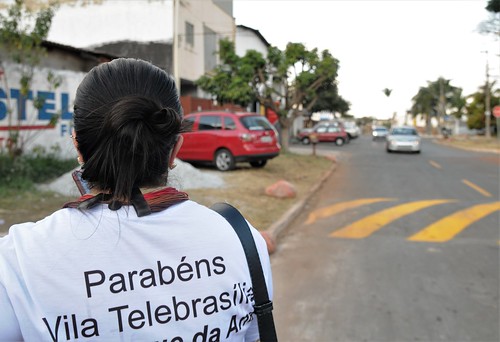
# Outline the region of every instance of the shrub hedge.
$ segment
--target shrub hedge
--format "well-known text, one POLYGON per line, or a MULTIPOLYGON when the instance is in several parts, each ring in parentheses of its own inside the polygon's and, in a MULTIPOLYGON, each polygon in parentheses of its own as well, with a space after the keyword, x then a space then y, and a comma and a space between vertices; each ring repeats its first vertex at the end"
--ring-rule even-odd
POLYGON ((53 147, 48 153, 44 148, 38 147, 29 153, 13 158, 5 153, 0 153, 0 194, 7 191, 32 190, 35 188, 35 184, 49 181, 58 177, 74 168, 78 165, 76 159, 64 159, 60 158, 58 149, 53 147))

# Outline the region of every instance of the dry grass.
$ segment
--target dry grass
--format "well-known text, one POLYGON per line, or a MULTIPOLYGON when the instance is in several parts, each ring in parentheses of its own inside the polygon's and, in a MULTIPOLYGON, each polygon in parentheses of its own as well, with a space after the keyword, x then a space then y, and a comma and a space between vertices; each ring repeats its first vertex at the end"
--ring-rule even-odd
POLYGON ((439 141, 440 143, 460 148, 475 150, 489 150, 493 151, 500 152, 500 140, 495 137, 487 138, 483 136, 453 136, 447 139, 440 139, 439 141))
POLYGON ((220 189, 197 189, 188 191, 191 198, 198 202, 209 206, 217 202, 228 202, 242 211, 249 222, 257 228, 263 230, 267 229, 298 201, 306 197, 310 190, 332 166, 332 161, 325 158, 309 155, 283 154, 272 160, 262 169, 256 169, 244 166, 223 175, 227 186, 220 189), (297 197, 290 199, 281 199, 270 197, 265 194, 265 188, 282 179, 293 184, 297 191, 297 197))
MULTIPOLYGON (((256 227, 262 230, 266 229, 277 220, 292 206, 307 195, 310 188, 318 181, 331 166, 332 162, 323 157, 282 153, 280 156, 270 161, 264 168, 258 169, 247 167, 248 164, 242 164, 234 171, 222 173, 226 184, 223 188, 213 189, 197 189, 187 190, 190 198, 198 202, 209 206, 217 202, 228 202, 241 210, 249 221, 256 227), (266 187, 281 179, 288 181, 296 187, 298 196, 292 199, 277 199, 266 196, 264 192, 266 187)), ((53 193, 29 192, 25 193, 14 194, 0 198, 0 234, 5 233, 12 224, 38 220, 58 209, 66 202, 72 199, 53 193)))
POLYGON ((58 194, 33 191, 35 192, 26 192, 9 194, 8 196, 0 197, 0 235, 8 230, 11 225, 19 223, 39 220, 61 207, 66 202, 72 199, 58 194))

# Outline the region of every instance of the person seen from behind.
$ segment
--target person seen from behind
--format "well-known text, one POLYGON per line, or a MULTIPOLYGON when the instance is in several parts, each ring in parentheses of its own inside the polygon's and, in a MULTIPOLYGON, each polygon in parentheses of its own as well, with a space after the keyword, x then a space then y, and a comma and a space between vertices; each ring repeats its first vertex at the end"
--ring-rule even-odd
MULTIPOLYGON (((187 194, 168 186, 167 177, 183 141, 182 133, 188 129, 182 120, 182 110, 174 81, 167 73, 147 62, 136 59, 120 58, 95 67, 87 74, 77 89, 74 105, 74 131, 73 140, 83 172, 82 177, 92 191, 39 221, 13 225, 5 237, 0 238, 0 341, 239 341, 257 341, 259 337, 257 320, 254 314, 252 284, 244 252, 236 234, 228 222, 214 211, 189 199, 187 194)), ((262 264, 270 299, 272 299, 272 279, 269 258, 265 241, 256 229, 251 227, 262 264)))

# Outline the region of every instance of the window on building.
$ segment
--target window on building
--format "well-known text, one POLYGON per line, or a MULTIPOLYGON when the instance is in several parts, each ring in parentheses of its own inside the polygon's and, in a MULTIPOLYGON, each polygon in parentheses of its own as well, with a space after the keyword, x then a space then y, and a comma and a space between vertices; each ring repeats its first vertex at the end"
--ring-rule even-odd
POLYGON ((217 34, 212 30, 206 26, 204 26, 204 48, 205 72, 211 71, 216 67, 217 63, 217 34))
POLYGON ((194 25, 186 21, 185 24, 186 45, 194 46, 194 25))

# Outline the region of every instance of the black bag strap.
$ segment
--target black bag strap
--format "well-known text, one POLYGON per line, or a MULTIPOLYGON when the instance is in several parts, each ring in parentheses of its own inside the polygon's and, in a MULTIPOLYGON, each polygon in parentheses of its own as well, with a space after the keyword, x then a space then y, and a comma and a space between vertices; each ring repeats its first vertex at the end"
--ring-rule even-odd
POLYGON ((216 203, 210 208, 217 212, 225 218, 231 225, 237 234, 240 240, 244 250, 250 272, 255 301, 254 310, 257 317, 260 337, 260 341, 265 342, 273 342, 277 341, 276 332, 272 313, 273 305, 269 298, 267 288, 265 281, 259 256, 252 233, 245 219, 237 209, 226 203, 216 203))

